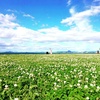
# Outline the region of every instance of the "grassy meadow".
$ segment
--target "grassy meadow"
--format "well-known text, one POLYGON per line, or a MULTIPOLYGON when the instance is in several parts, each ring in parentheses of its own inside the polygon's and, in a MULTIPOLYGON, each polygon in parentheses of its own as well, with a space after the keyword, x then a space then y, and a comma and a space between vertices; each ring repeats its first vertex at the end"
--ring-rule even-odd
POLYGON ((0 100, 100 100, 100 55, 98 54, 54 54, 50 55, 42 54, 16 54, 2 55, 1 53, 0 58, 0 100))

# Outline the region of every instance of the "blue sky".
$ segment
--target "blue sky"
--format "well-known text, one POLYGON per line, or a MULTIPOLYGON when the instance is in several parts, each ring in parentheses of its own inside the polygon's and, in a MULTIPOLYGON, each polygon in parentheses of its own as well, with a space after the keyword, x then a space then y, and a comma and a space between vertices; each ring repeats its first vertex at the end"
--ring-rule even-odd
POLYGON ((43 51, 45 52, 49 50, 50 47, 53 51, 65 51, 69 50, 76 51, 95 51, 99 49, 100 47, 100 0, 0 0, 0 52, 5 51, 11 51, 34 52, 39 51, 37 52, 43 51))

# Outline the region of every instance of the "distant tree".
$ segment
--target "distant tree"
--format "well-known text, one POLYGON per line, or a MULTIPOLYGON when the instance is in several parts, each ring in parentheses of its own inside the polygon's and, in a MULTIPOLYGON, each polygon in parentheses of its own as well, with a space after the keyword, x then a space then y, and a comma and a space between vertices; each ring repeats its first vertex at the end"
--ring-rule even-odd
POLYGON ((49 54, 49 52, 46 52, 46 54, 49 54))
POLYGON ((97 54, 99 54, 99 50, 97 50, 97 54))

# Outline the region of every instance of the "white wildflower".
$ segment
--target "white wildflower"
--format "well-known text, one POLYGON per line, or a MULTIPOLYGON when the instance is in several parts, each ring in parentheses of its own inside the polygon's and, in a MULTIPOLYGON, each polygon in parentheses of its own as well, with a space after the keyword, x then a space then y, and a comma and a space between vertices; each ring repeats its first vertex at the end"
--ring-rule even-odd
POLYGON ((54 75, 57 75, 57 72, 55 72, 54 75))
POLYGON ((80 78, 84 75, 80 74, 79 77, 80 78))
POLYGON ((14 98, 14 100, 19 100, 19 98, 14 98))
POLYGON ((88 87, 88 85, 85 85, 84 88, 87 89, 88 87))
POLYGON ((57 90, 57 87, 54 87, 54 90, 57 90))
POLYGON ((51 77, 54 78, 54 76, 51 77))
POLYGON ((7 90, 8 89, 8 85, 5 85, 5 88, 3 89, 7 90))
POLYGON ((80 86, 79 82, 77 85, 78 86, 80 86))
POLYGON ((5 85, 5 88, 8 88, 8 85, 5 85))
POLYGON ((14 84, 14 87, 17 87, 17 84, 14 84))
POLYGON ((70 87, 72 87, 71 83, 69 86, 70 87))
POLYGON ((88 80, 88 78, 84 78, 86 79, 87 82, 88 80))
POLYGON ((93 90, 90 90, 90 92, 93 92, 93 90))
POLYGON ((98 87, 97 85, 96 91, 97 93, 100 89, 99 85, 98 87))
POLYGON ((74 72, 76 72, 76 69, 74 69, 74 72))
POLYGON ((18 76, 18 78, 19 80, 21 76, 18 76))
POLYGON ((56 85, 56 82, 53 84, 56 85))
POLYGON ((2 82, 2 79, 0 79, 0 82, 2 82))
POLYGON ((26 74, 29 75, 28 71, 26 74))
POLYGON ((97 86, 97 89, 100 89, 100 86, 97 86))
POLYGON ((78 76, 74 75, 75 78, 78 76))
POLYGON ((82 82, 80 81, 82 80, 78 80, 78 83, 82 82))
POLYGON ((57 80, 60 82, 60 79, 57 80))
POLYGON ((57 85, 58 88, 62 86, 58 85, 57 85))
POLYGON ((72 71, 69 72, 72 73, 72 71))
POLYGON ((64 81, 64 85, 66 82, 67 81, 64 81))
POLYGON ((30 73, 29 77, 33 77, 33 75, 34 74, 30 73))
POLYGON ((89 97, 86 97, 86 100, 89 100, 89 97))
POLYGON ((94 84, 91 83, 90 86, 93 87, 94 87, 94 84))

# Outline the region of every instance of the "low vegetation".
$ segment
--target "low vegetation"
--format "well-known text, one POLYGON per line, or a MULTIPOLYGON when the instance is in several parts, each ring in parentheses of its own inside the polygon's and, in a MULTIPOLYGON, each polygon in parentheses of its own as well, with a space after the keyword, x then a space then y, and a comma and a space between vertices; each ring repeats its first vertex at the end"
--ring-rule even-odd
POLYGON ((76 54, 78 55, 72 54, 64 54, 57 55, 59 54, 45 55, 47 54, 39 55, 41 54, 33 55, 24 55, 26 54, 21 55, 15 54, 17 55, 11 54, 13 55, 0 55, 0 100, 100 100, 100 55, 98 54, 76 54))

